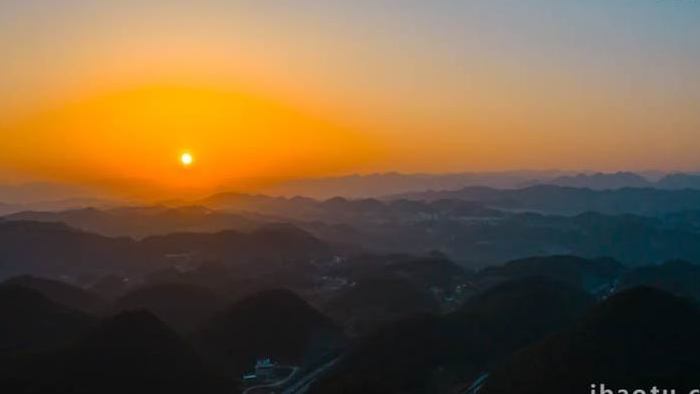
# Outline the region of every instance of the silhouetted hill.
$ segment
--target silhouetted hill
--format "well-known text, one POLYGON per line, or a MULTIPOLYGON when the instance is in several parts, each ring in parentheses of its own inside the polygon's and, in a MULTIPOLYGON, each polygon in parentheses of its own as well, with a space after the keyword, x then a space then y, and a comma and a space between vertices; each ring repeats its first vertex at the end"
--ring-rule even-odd
POLYGON ((205 288, 218 294, 223 294, 229 296, 239 292, 240 282, 246 280, 250 281, 250 277, 237 275, 237 272, 220 261, 205 261, 205 262, 189 270, 180 270, 175 267, 171 267, 150 273, 145 278, 148 285, 156 286, 176 284, 205 288))
POLYGON ((596 190, 606 190, 628 188, 644 188, 653 187, 653 183, 642 176, 631 172, 618 172, 614 173, 606 173, 584 174, 561 176, 547 181, 539 182, 542 184, 553 185, 565 187, 586 188, 596 190))
POLYGON ((675 173, 673 174, 669 174, 665 176, 656 183, 656 187, 667 189, 700 189, 700 175, 694 174, 675 173))
POLYGON ((583 292, 561 284, 537 279, 506 283, 491 289, 472 299, 459 310, 444 317, 426 316, 407 319, 385 328, 361 341, 342 362, 339 366, 313 388, 313 393, 421 393, 451 390, 462 382, 473 380, 482 372, 488 370, 498 361, 520 348, 536 341, 574 321, 591 305, 592 299, 583 292))
POLYGON ((367 333, 390 322, 413 315, 451 309, 466 296, 466 285, 472 275, 439 253, 425 257, 402 255, 365 255, 355 256, 342 263, 332 267, 326 274, 335 279, 342 278, 348 283, 342 288, 331 294, 323 309, 325 313, 344 326, 349 333, 356 335, 367 333))
MULTIPOLYGON (((429 209, 428 212, 438 216, 457 218, 499 218, 505 216, 504 212, 495 209, 491 209, 477 202, 473 202, 460 200, 453 200, 443 199, 441 200, 433 201, 428 204, 429 209)), ((390 203, 393 206, 398 203, 395 201, 390 203)))
POLYGON ((169 207, 153 206, 151 207, 129 207, 101 210, 93 208, 87 208, 55 212, 24 211, 7 216, 6 219, 15 221, 62 222, 74 228, 107 236, 128 236, 136 238, 180 232, 213 232, 227 230, 249 231, 258 226, 255 222, 240 215, 222 212, 217 212, 207 208, 197 206, 169 207))
POLYGON ((303 197, 298 197, 290 198, 238 193, 219 193, 196 202, 196 204, 219 210, 246 212, 263 212, 271 214, 281 214, 293 212, 296 214, 302 213, 309 209, 313 210, 315 206, 318 202, 312 199, 303 197))
POLYGON ((626 289, 641 286, 645 286, 657 288, 682 297, 693 298, 700 301, 700 265, 684 261, 669 261, 659 265, 650 265, 637 268, 629 272, 622 277, 619 284, 619 289, 626 289))
POLYGON ((395 261, 390 261, 381 268, 384 273, 407 280, 415 285, 419 285, 425 287, 438 287, 447 289, 464 283, 471 275, 461 267, 450 260, 440 253, 433 253, 432 255, 424 258, 414 257, 407 259, 399 259, 395 261))
POLYGON ((75 281, 80 277, 89 276, 98 278, 114 274, 136 276, 170 267, 177 263, 187 266, 195 266, 205 261, 220 261, 224 264, 251 272, 270 270, 292 263, 307 262, 316 259, 327 258, 333 254, 331 247, 308 233, 289 225, 269 225, 249 233, 226 231, 215 233, 180 233, 148 238, 141 241, 135 241, 129 238, 111 238, 76 230, 59 223, 20 222, 0 221, 0 248, 3 252, 0 258, 0 278, 26 274, 56 278, 67 277, 75 281))
MULTIPOLYGON (((161 236, 148 237, 141 241, 139 246, 151 254, 189 254, 195 256, 201 261, 214 261, 218 260, 233 265, 247 263, 307 261, 311 259, 327 257, 332 254, 332 249, 325 243, 314 237, 309 233, 291 225, 280 224, 264 226, 250 233, 243 233, 235 231, 224 231, 217 233, 178 233, 161 236)), ((257 268, 264 269, 264 265, 257 268)))
POLYGON ((346 328, 347 332, 353 335, 360 335, 369 333, 386 324, 400 319, 419 314, 437 312, 439 308, 439 304, 429 292, 404 279, 389 277, 366 278, 346 289, 332 299, 324 306, 323 311, 330 317, 346 328))
POLYGON ((496 282, 533 277, 540 277, 561 282, 573 287, 595 293, 611 289, 617 279, 626 271, 625 267, 617 261, 610 259, 586 259, 574 256, 564 256, 533 257, 512 261, 500 266, 489 267, 481 271, 478 276, 478 280, 496 282))
MULTIPOLYGON (((559 210, 557 204, 564 210, 597 207, 599 196, 604 209, 614 211, 632 210, 655 211, 660 206, 672 208, 664 199, 648 199, 645 193, 671 193, 666 196, 698 192, 693 190, 669 191, 649 189, 623 189, 601 192, 589 190, 541 186, 537 188, 517 190, 480 189, 486 202, 459 200, 414 201, 402 199, 389 201, 333 199, 322 202, 305 199, 270 199, 272 206, 283 201, 276 209, 290 204, 283 217, 258 214, 256 220, 288 219, 298 227, 269 225, 252 232, 225 231, 217 233, 176 233, 147 238, 140 242, 123 239, 129 256, 112 247, 108 256, 100 258, 105 253, 102 247, 95 249, 95 263, 85 266, 79 257, 74 271, 91 271, 94 278, 116 272, 126 277, 127 271, 160 270, 170 268, 176 260, 191 268, 206 261, 219 261, 243 271, 256 272, 278 263, 319 260, 332 254, 347 255, 362 250, 377 254, 403 253, 421 255, 437 249, 464 266, 475 268, 534 255, 569 254, 590 258, 609 256, 629 265, 660 262, 671 259, 700 260, 700 210, 675 211, 651 217, 627 214, 615 215, 587 212, 574 216, 562 216, 512 212, 521 209, 559 210), (508 197, 503 193, 536 193, 532 190, 560 191, 559 202, 551 205, 544 200, 522 200, 508 197), (507 210, 491 208, 489 198, 496 198, 496 203, 512 207, 507 210), (606 195, 630 195, 620 200, 607 200, 606 195), (332 244, 334 253, 324 249, 322 243, 332 244), (118 268, 110 263, 118 258, 122 262, 118 268), (569 193, 579 196, 569 201, 569 193), (299 232, 302 227, 308 234, 299 232)), ((41 251, 28 250, 26 255, 11 255, 0 263, 0 267, 10 270, 6 275, 32 273, 55 277, 66 274, 75 281, 74 272, 66 272, 68 263, 54 268, 55 260, 46 265, 47 271, 33 271, 34 266, 27 264, 29 270, 19 270, 19 259, 32 262, 41 251)), ((180 208, 193 213, 179 216, 184 221, 176 226, 196 228, 199 216, 215 222, 229 214, 196 207, 180 208)), ((134 223, 149 222, 147 218, 158 215, 160 208, 124 208, 136 212, 134 223)), ((67 252, 57 248, 53 252, 60 264, 66 254, 90 251, 77 245, 67 252)), ((79 237, 94 249, 96 244, 79 237)))
POLYGON ((495 214, 460 216, 455 213, 429 210, 432 204, 416 201, 412 205, 401 199, 401 206, 414 206, 415 214, 392 214, 390 210, 382 217, 375 216, 375 221, 355 222, 341 226, 317 224, 304 227, 318 236, 337 244, 343 241, 359 245, 376 254, 391 254, 404 253, 422 255, 437 250, 464 266, 478 268, 525 257, 540 255, 576 255, 588 258, 607 256, 629 265, 656 263, 672 259, 700 260, 700 211, 682 211, 655 217, 632 215, 608 215, 592 212, 588 212, 573 216, 551 215, 499 211, 500 215, 495 214), (392 215, 402 219, 392 219, 392 215))
POLYGON ((616 295, 593 309, 580 324, 551 337, 520 352, 494 371, 479 392, 483 394, 510 393, 536 394, 591 393, 591 384, 604 383, 608 388, 633 390, 639 388, 647 390, 654 386, 661 388, 673 388, 681 392, 688 392, 692 388, 697 388, 697 372, 700 368, 700 341, 697 335, 700 325, 700 315, 696 305, 659 290, 647 288, 637 288, 616 295))
POLYGON ((98 295, 88 290, 59 281, 25 275, 8 279, 3 283, 17 285, 32 289, 37 291, 49 299, 72 309, 78 310, 91 315, 99 315, 105 313, 109 307, 109 303, 98 295))
POLYGON ((468 201, 479 202, 493 208, 513 210, 524 210, 560 214, 578 214, 589 211, 607 214, 619 214, 623 213, 647 215, 656 215, 675 211, 700 209, 700 190, 685 189, 681 190, 665 190, 650 188, 627 188, 612 190, 597 190, 549 185, 539 185, 520 189, 497 189, 482 187, 468 187, 454 191, 435 191, 398 195, 393 198, 432 201, 443 199, 459 199, 468 201))
POLYGON ((112 301, 123 295, 130 290, 132 285, 128 278, 122 275, 116 274, 108 274, 97 278, 94 282, 89 285, 88 289, 93 292, 98 294, 103 298, 107 300, 112 301))
POLYGON ((170 329, 148 312, 127 312, 103 321, 98 327, 73 346, 62 352, 38 357, 9 382, 18 387, 21 392, 52 393, 136 393, 225 393, 234 389, 232 384, 216 377, 208 371, 192 349, 170 329))
POLYGON ((113 271, 131 271, 136 269, 143 260, 139 257, 136 243, 129 239, 105 237, 72 229, 63 224, 52 223, 0 221, 0 249, 4 251, 0 259, 0 278, 25 274, 56 277, 77 272, 90 272, 96 274, 113 271))
POLYGON ((161 284, 153 286, 141 288, 130 292, 117 300, 114 307, 117 311, 148 310, 171 327, 182 333, 188 333, 210 318, 217 312, 224 308, 226 302, 224 298, 216 293, 206 288, 192 285, 180 284, 161 284))
POLYGON ((224 311, 216 315, 195 334, 194 339, 201 351, 217 364, 223 365, 229 370, 241 373, 253 366, 257 358, 269 357, 285 364, 300 365, 315 361, 344 342, 342 332, 327 318, 315 310, 295 294, 286 290, 271 290, 250 297, 232 305, 224 311))
POLYGON ((210 234, 174 234, 144 239, 140 244, 150 255, 171 256, 174 262, 152 271, 147 276, 148 283, 183 283, 207 287, 232 299, 237 299, 264 290, 273 288, 307 286, 316 269, 316 265, 330 260, 335 254, 335 248, 293 225, 279 224, 264 226, 250 233, 241 233, 232 231, 210 234), (179 268, 180 262, 184 262, 184 268, 179 268))
POLYGON ((0 354, 10 353, 49 350, 67 345, 88 331, 93 324, 93 318, 85 314, 54 302, 50 300, 36 290, 13 284, 1 284, 0 289, 0 315, 2 319, 0 326, 0 354))
POLYGON ((13 204, 9 204, 1 202, 0 203, 0 215, 6 215, 14 213, 22 210, 23 208, 22 206, 13 204))
POLYGON ((536 179, 547 179, 561 175, 562 171, 505 171, 499 172, 432 174, 407 174, 394 172, 362 175, 353 175, 337 177, 293 180, 265 189, 265 193, 288 196, 301 195, 325 199, 339 196, 347 198, 368 198, 415 191, 456 189, 468 186, 479 185, 500 188, 513 188, 536 179))
POLYGON ((344 223, 355 224, 388 222, 386 221, 408 222, 432 216, 437 217, 474 218, 497 217, 502 213, 477 203, 458 200, 439 201, 428 203, 404 200, 386 201, 371 198, 357 199, 349 199, 341 197, 334 197, 327 200, 316 200, 300 197, 290 198, 270 197, 257 195, 219 194, 199 202, 208 207, 221 210, 212 212, 212 216, 223 215, 229 211, 249 215, 254 212, 256 220, 278 221, 282 220, 319 221, 330 224, 344 223))
POLYGON ((84 187, 59 183, 35 182, 31 183, 7 184, 0 184, 0 195, 3 202, 15 204, 41 204, 51 200, 61 201, 62 200, 69 200, 86 199, 85 196, 89 196, 93 194, 94 190, 92 190, 88 187, 84 187))
POLYGON ((331 267, 329 274, 345 277, 353 281, 359 282, 366 279, 386 278, 401 279, 425 289, 435 286, 442 287, 448 287, 461 284, 470 277, 471 273, 461 267, 441 254, 434 252, 427 256, 418 256, 406 254, 391 254, 387 255, 375 254, 366 254, 354 255, 342 263, 331 267))

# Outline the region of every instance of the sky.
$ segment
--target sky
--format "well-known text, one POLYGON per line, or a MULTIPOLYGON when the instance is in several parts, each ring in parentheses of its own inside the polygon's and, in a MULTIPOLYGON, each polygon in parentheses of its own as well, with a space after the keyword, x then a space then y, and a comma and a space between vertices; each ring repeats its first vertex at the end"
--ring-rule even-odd
POLYGON ((164 189, 212 189, 224 185, 273 183, 283 179, 392 171, 411 172, 495 171, 517 169, 615 170, 700 170, 700 0, 497 0, 469 1, 363 0, 347 1, 125 0, 114 2, 95 0, 3 0, 0 5, 0 180, 15 182, 43 180, 102 184, 117 188, 136 183, 156 184, 164 189), (184 153, 192 154, 193 164, 185 167, 179 160, 184 153))

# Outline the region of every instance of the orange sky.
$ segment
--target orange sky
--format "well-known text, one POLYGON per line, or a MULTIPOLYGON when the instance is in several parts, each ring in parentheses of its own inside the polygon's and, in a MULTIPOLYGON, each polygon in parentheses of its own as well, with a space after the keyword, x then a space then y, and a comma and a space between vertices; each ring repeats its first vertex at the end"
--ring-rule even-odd
POLYGON ((7 126, 10 134, 4 146, 3 160, 11 167, 68 181, 88 181, 105 182, 129 179, 152 181, 161 186, 181 188, 201 188, 214 187, 243 178, 263 178, 272 176, 281 179, 300 175, 316 176, 348 169, 377 154, 377 140, 369 141, 365 135, 276 101, 220 87, 150 84, 124 90, 74 98, 57 105, 19 118, 7 126), (180 157, 185 151, 195 157, 195 163, 187 169, 181 165, 180 157))
POLYGON ((696 2, 553 2, 544 0, 463 2, 379 1, 374 2, 310 1, 286 2, 126 0, 122 2, 11 0, 0 3, 0 51, 3 55, 3 71, 0 75, 0 180, 51 180, 101 183, 119 188, 128 183, 148 183, 167 189, 206 189, 245 184, 247 188, 285 178, 389 171, 438 172, 548 168, 610 170, 700 170, 700 83, 696 73, 700 66, 699 24, 700 8, 696 2), (195 165, 184 170, 178 157, 186 151, 195 155, 195 165))

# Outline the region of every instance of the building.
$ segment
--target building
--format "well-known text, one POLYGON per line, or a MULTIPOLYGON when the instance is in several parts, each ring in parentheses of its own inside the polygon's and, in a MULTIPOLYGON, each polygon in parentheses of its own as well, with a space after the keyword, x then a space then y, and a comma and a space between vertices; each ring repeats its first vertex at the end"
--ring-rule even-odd
POLYGON ((269 358, 263 359, 258 359, 256 363, 255 370, 255 374, 257 378, 263 380, 267 380, 273 378, 277 364, 269 358))
POLYGON ((244 382, 258 381, 266 381, 271 380, 275 378, 275 373, 278 365, 268 357, 263 359, 257 359, 254 371, 249 373, 245 374, 242 378, 244 382))

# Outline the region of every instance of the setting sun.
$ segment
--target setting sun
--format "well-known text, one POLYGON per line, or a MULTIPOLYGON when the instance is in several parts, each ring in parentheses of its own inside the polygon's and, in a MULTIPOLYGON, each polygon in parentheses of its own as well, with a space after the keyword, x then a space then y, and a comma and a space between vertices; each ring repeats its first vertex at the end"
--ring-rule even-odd
POLYGON ((194 160, 192 155, 190 153, 186 152, 181 155, 180 160, 181 164, 185 167, 188 167, 192 165, 194 160))
POLYGON ((188 394, 420 392, 490 394, 700 394, 700 15, 700 0, 441 0, 258 0, 0 0, 0 367, 0 385, 5 393, 65 394, 188 394))

